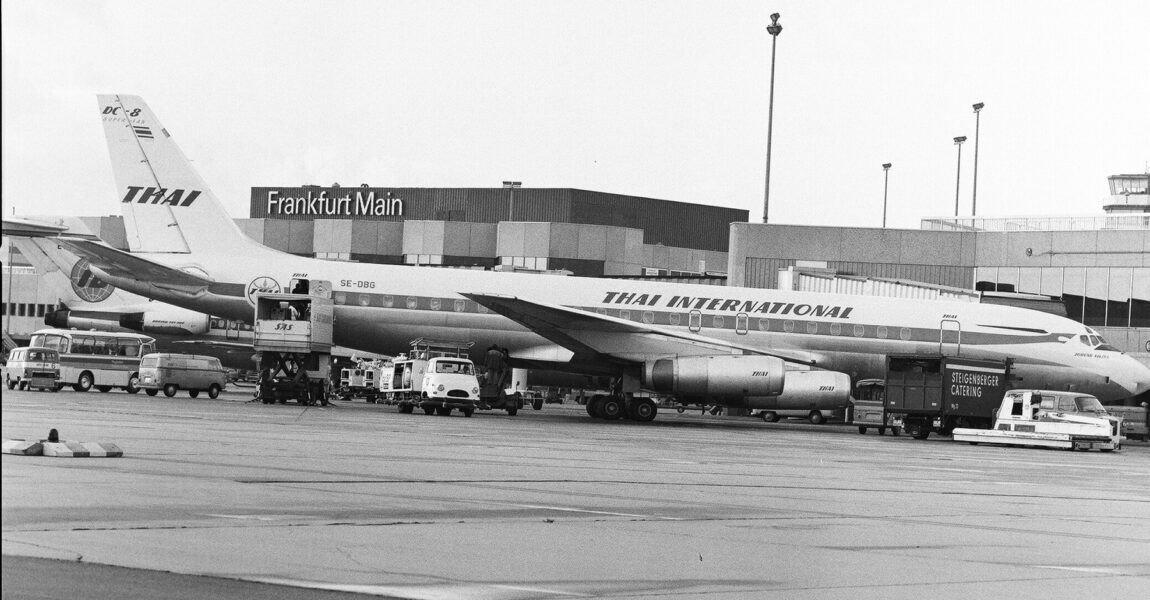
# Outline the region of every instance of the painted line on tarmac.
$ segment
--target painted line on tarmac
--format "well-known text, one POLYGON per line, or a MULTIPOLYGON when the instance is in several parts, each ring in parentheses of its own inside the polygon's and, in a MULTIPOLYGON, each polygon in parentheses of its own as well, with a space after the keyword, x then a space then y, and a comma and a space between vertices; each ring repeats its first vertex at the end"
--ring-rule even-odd
POLYGON ((541 594, 574 597, 590 597, 586 594, 536 587, 515 586, 494 584, 448 584, 402 585, 342 584, 310 581, 301 581, 278 578, 254 578, 248 580, 264 583, 310 589, 315 589, 386 596, 415 600, 513 600, 536 598, 541 594))
POLYGON ((516 506, 524 508, 528 508, 559 511, 563 512, 582 513, 645 519, 654 519, 674 521, 683 521, 683 518, 666 517, 650 515, 637 514, 603 511, 546 505, 506 504, 509 506, 516 506))

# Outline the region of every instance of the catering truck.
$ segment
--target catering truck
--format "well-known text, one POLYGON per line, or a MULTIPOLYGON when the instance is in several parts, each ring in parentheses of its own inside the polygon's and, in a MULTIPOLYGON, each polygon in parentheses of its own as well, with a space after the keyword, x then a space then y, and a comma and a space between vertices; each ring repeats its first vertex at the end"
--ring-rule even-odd
POLYGON ((940 355, 920 355, 891 355, 887 357, 887 370, 885 384, 885 403, 887 415, 902 415, 904 431, 917 439, 926 439, 932 431, 948 436, 957 427, 980 429, 989 429, 1008 387, 1010 360, 1000 361, 979 360, 940 355))

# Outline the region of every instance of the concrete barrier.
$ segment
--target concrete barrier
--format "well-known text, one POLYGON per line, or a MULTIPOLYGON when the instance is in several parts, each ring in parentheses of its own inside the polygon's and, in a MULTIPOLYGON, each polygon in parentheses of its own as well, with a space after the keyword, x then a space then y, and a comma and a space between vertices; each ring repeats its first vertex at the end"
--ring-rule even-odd
POLYGON ((85 442, 62 441, 58 442, 43 442, 43 455, 54 457, 123 457, 123 452, 115 443, 101 442, 85 442))
POLYGON ((14 440, 4 439, 2 453, 7 454, 33 456, 40 456, 43 452, 43 448, 42 443, 38 441, 18 440, 14 440))

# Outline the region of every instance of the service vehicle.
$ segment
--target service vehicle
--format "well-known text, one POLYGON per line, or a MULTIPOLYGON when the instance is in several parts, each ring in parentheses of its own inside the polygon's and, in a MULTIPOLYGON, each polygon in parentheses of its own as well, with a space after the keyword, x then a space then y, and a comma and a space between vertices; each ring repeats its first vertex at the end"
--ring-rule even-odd
POLYGON ((1109 415, 1122 418, 1122 434, 1125 439, 1133 440, 1150 441, 1150 411, 1144 402, 1141 406, 1121 406, 1111 405, 1105 407, 1109 415))
POLYGON ((333 331, 333 301, 330 280, 312 279, 299 275, 290 280, 289 292, 282 293, 272 285, 255 295, 253 347, 257 352, 261 369, 255 396, 265 404, 284 403, 293 400, 303 405, 329 404, 331 394, 331 355, 333 331))
POLYGON ((363 398, 369 403, 380 401, 383 396, 381 392, 381 383, 386 377, 385 373, 389 373, 392 366, 390 361, 359 359, 354 366, 341 369, 340 386, 338 391, 339 399, 349 401, 356 398, 363 398))
POLYGON ((108 392, 117 387, 133 394, 139 392, 138 375, 141 355, 155 352, 155 339, 142 334, 55 329, 41 329, 32 334, 29 346, 41 347, 59 352, 60 375, 57 388, 70 384, 75 391, 87 392, 94 387, 101 392, 108 392))
POLYGON ((1095 396, 1079 393, 1041 390, 1013 390, 1005 394, 994 416, 994 429, 957 428, 953 430, 954 440, 977 444, 982 443, 1059 448, 1072 450, 1097 449, 1106 452, 1121 448, 1121 418, 1109 416, 1095 396))
POLYGON ((215 399, 226 388, 228 377, 228 370, 222 366, 218 358, 209 356, 169 353, 151 353, 141 358, 139 387, 150 396, 156 396, 161 389, 166 397, 174 397, 179 390, 185 390, 191 398, 195 398, 202 392, 206 392, 210 398, 215 399))
POLYGON ((941 355, 888 355, 884 390, 886 413, 903 417, 903 430, 917 439, 926 439, 933 430, 942 435, 949 435, 957 427, 987 429, 991 427, 995 412, 1007 390, 1011 364, 1009 360, 1000 361, 980 360, 941 355))
POLYGON ((58 391, 58 383, 60 371, 60 364, 59 353, 55 350, 39 347, 23 347, 13 349, 9 355, 5 377, 7 388, 25 390, 29 389, 58 391))
POLYGON ((480 387, 474 363, 467 357, 472 342, 419 338, 410 342, 411 352, 394 358, 390 371, 384 373, 380 387, 387 401, 396 404, 400 413, 412 413, 416 407, 428 414, 450 415, 457 408, 466 417, 471 417, 480 404, 480 387))
POLYGON ((855 392, 850 401, 848 412, 848 422, 857 426, 860 434, 866 434, 869 428, 875 428, 881 436, 889 430, 893 436, 899 436, 903 423, 902 416, 886 412, 885 399, 885 381, 881 379, 864 379, 856 383, 855 392))

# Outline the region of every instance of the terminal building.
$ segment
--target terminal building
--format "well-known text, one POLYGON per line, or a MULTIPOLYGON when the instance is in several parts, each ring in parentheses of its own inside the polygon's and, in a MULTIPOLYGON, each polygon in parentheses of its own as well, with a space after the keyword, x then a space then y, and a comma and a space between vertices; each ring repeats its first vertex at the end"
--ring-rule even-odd
MULTIPOLYGON (((249 218, 235 220, 247 235, 269 246, 297 255, 358 262, 508 270, 561 271, 588 277, 642 277, 757 288, 784 288, 983 301, 998 294, 1024 306, 1023 295, 1059 305, 1057 311, 1098 330, 1110 343, 1150 364, 1150 175, 1113 175, 1104 214, 1089 217, 945 218, 923 219, 919 230, 762 224, 748 223, 749 211, 568 188, 402 188, 311 186, 252 188, 249 218)), ((58 300, 36 289, 35 274, 22 272, 17 260, 14 296, 3 304, 6 320, 33 331, 58 300)), ((121 216, 79 218, 79 222, 114 247, 127 248, 121 216)), ((5 291, 11 274, 5 269, 5 291)))

